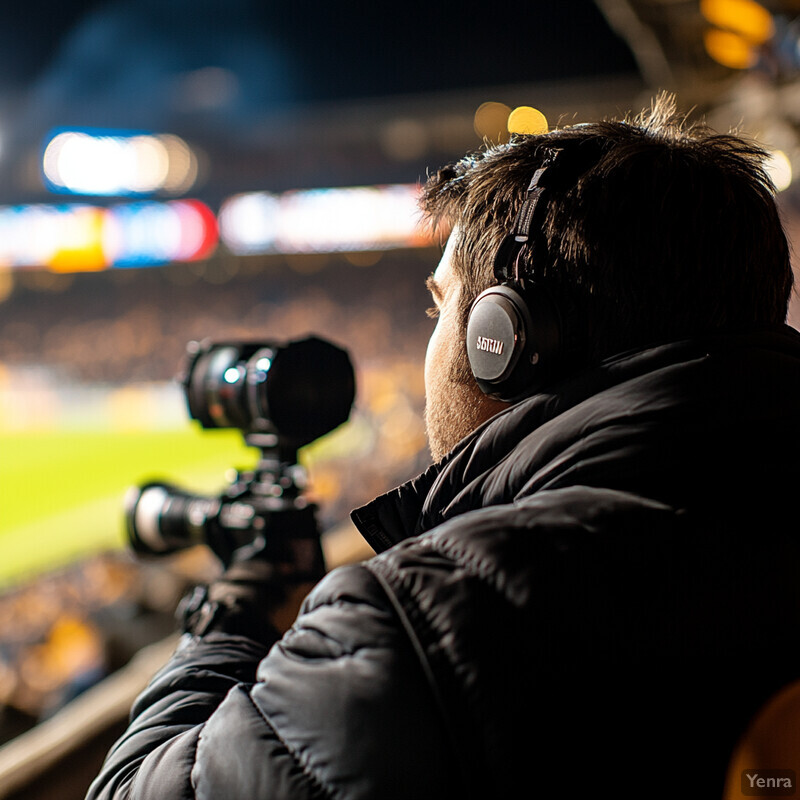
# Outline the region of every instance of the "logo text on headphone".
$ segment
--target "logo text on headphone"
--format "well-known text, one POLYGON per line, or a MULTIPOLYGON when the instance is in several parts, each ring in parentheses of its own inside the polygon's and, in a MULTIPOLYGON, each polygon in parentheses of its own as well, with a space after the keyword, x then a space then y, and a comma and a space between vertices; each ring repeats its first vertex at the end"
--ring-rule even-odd
POLYGON ((477 350, 490 352, 499 355, 503 353, 504 343, 502 340, 498 340, 483 336, 477 336, 477 350))

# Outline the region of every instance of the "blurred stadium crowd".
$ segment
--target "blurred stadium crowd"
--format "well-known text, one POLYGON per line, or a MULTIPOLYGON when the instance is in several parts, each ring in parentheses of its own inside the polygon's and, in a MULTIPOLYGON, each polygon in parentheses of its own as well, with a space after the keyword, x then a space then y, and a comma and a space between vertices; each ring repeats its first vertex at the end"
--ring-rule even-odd
MULTIPOLYGON (((428 458, 422 419, 423 395, 422 362, 432 324, 424 314, 429 301, 423 282, 439 258, 436 248, 378 253, 245 258, 219 255, 204 263, 174 265, 153 269, 70 275, 17 271, 0 316, 0 386, 6 387, 33 365, 62 388, 100 385, 111 391, 128 386, 162 386, 176 376, 188 341, 205 338, 286 340, 314 332, 348 348, 357 370, 358 391, 347 446, 321 446, 308 460, 312 498, 319 503, 321 528, 326 531, 344 522, 350 509, 397 484, 425 466, 428 458)), ((172 613, 180 593, 209 569, 208 558, 187 557, 143 566, 126 553, 104 553, 0 592, 0 743, 52 713, 85 688, 125 663, 137 649, 174 629, 172 613)))
POLYGON ((171 379, 175 374, 188 340, 205 338, 268 338, 284 340, 312 331, 347 346, 360 363, 385 356, 419 358, 430 327, 425 325, 424 304, 424 277, 435 265, 435 255, 427 249, 330 255, 320 254, 250 258, 219 254, 208 261, 173 265, 154 269, 62 274, 39 271, 13 271, 12 302, 5 302, 0 323, 0 362, 7 366, 42 365, 79 380, 114 384, 171 379), (409 271, 423 278, 415 283, 409 271))
POLYGON ((0 744, 47 718, 81 692, 126 663, 142 645, 168 634, 172 627, 170 610, 176 601, 176 591, 182 584, 167 572, 136 563, 126 554, 103 554, 20 586, 0 596, 0 744))

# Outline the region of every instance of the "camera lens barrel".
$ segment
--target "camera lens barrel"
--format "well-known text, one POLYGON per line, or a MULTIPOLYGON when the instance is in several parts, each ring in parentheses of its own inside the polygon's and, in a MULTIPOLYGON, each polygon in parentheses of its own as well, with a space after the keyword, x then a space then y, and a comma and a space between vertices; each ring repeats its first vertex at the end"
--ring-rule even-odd
POLYGON ((316 336, 283 344, 268 342, 192 342, 187 349, 188 361, 182 378, 190 415, 206 428, 238 428, 246 432, 272 433, 298 447, 313 441, 347 420, 355 398, 355 379, 353 367, 346 351, 316 336))
POLYGON ((253 417, 250 397, 247 391, 247 365, 248 346, 234 344, 192 343, 188 347, 190 359, 188 369, 183 382, 190 414, 195 419, 205 428, 249 428, 253 417))
POLYGON ((130 490, 125 501, 125 515, 128 537, 134 550, 144 554, 167 554, 208 541, 208 528, 219 512, 220 503, 218 499, 193 495, 168 484, 160 483, 151 483, 130 490))

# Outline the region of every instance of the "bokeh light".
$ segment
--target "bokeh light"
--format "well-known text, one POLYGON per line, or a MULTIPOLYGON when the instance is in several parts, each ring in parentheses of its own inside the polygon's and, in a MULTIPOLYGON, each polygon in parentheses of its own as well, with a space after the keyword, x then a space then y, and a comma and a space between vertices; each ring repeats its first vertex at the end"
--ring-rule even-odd
POLYGON ((187 144, 178 137, 170 135, 111 133, 66 130, 54 133, 45 148, 42 163, 43 176, 47 187, 56 192, 102 196, 146 195, 161 191, 177 194, 190 189, 197 177, 197 159, 187 144))
POLYGON ((701 0, 700 7, 701 12, 707 21, 719 28, 739 35, 749 42, 755 44, 762 44, 769 40, 774 34, 775 28, 772 16, 765 8, 753 0, 701 0))
POLYGON ((0 264, 16 267, 45 267, 57 272, 84 272, 116 267, 148 266, 205 259, 215 250, 218 240, 218 230, 215 216, 209 207, 197 200, 176 200, 167 202, 143 201, 104 208, 90 205, 81 205, 0 207, 0 264))
POLYGON ((748 69, 754 66, 758 57, 755 48, 745 39, 737 34, 717 29, 710 29, 704 32, 704 43, 707 51, 712 58, 723 66, 738 70, 748 69))
POLYGON ((765 164, 766 169, 775 186, 778 191, 785 191, 791 185, 793 178, 792 164, 786 153, 781 150, 776 150, 771 153, 769 158, 765 164))
POLYGON ((268 193, 251 193, 234 196, 223 203, 219 216, 221 239, 235 254, 275 253, 293 254, 371 250, 428 245, 430 236, 421 229, 417 202, 419 187, 411 183, 377 187, 354 187, 304 190, 275 195, 268 193))
POLYGON ((549 128, 547 120, 543 113, 537 109, 527 106, 521 106, 514 109, 508 117, 507 124, 507 130, 511 133, 534 135, 539 134, 546 133, 549 128))
POLYGON ((488 101, 481 104, 476 111, 474 117, 474 130, 479 137, 492 143, 501 143, 509 141, 508 120, 512 108, 501 102, 488 101))

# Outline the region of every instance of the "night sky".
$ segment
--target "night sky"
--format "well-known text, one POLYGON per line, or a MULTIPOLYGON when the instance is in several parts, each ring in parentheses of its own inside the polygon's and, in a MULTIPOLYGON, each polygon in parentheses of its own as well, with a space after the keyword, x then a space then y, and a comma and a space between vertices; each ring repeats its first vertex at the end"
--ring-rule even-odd
POLYGON ((115 104, 153 93, 153 85, 166 76, 210 66, 232 69, 240 79, 238 103, 259 106, 443 91, 631 71, 635 68, 627 47, 614 36, 591 0, 529 0, 525 2, 421 2, 391 3, 249 0, 92 0, 27 0, 0 4, 0 93, 39 92, 46 96, 66 92, 72 102, 115 104))
POLYGON ((230 164, 241 146, 256 146, 261 139, 247 139, 273 113, 315 105, 470 91, 637 71, 629 49, 610 29, 592 0, 497 0, 479 5, 461 0, 395 3, 307 0, 21 0, 0 4, 0 192, 5 202, 31 202, 40 193, 40 180, 29 171, 42 146, 60 128, 167 131, 208 144, 230 164))

